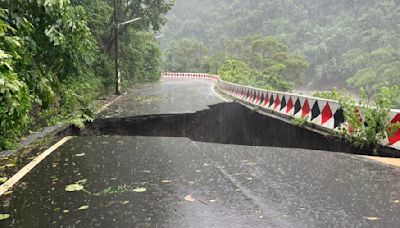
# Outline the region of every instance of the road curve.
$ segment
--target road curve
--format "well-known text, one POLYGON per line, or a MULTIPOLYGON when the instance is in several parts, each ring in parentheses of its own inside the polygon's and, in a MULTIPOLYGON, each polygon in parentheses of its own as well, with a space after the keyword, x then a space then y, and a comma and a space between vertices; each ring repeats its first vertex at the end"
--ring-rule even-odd
POLYGON ((138 115, 157 114, 191 113, 208 108, 208 105, 219 104, 217 103, 225 102, 215 94, 212 88, 212 82, 208 80, 192 79, 170 79, 162 79, 162 81, 158 83, 152 84, 133 89, 103 112, 101 117, 122 117, 138 115))

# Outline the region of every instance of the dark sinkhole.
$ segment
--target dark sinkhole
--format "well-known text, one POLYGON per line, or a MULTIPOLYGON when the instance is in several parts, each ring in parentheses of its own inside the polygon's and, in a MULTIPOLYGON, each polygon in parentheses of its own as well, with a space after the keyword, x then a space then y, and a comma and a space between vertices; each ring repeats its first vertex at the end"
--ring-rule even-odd
MULTIPOLYGON (((194 141, 226 144, 256 146, 264 146, 307 149, 349 153, 367 155, 373 155, 373 151, 369 148, 361 148, 355 147, 348 142, 335 136, 307 127, 296 126, 289 121, 258 113, 238 103, 233 102, 213 105, 208 109, 192 113, 148 115, 119 118, 98 119, 91 123, 86 124, 85 129, 80 129, 73 127, 66 130, 63 134, 78 136, 101 135, 138 136, 181 137, 187 137, 194 141)), ((379 150, 379 156, 400 157, 399 153, 394 149, 387 147, 381 147, 379 150)))

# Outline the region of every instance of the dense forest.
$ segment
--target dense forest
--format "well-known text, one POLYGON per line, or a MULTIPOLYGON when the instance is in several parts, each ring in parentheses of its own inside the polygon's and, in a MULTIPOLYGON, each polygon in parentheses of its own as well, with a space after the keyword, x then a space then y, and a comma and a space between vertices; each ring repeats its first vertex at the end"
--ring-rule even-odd
MULTIPOLYGON (((205 0, 201 1, 189 0, 177 0, 174 7, 168 15, 168 22, 163 31, 165 35, 162 45, 166 52, 166 60, 165 69, 172 70, 197 71, 201 70, 216 73, 225 61, 239 61, 265 77, 271 77, 271 72, 265 69, 277 64, 286 69, 293 67, 281 61, 274 61, 274 57, 270 55, 263 59, 267 61, 262 70, 252 67, 253 63, 242 56, 251 53, 237 44, 251 36, 265 37, 264 39, 273 39, 287 47, 284 51, 292 56, 297 56, 297 73, 303 73, 300 80, 295 80, 276 69, 272 74, 284 79, 290 84, 295 83, 295 87, 322 90, 329 90, 334 87, 350 90, 357 90, 363 86, 368 94, 372 95, 383 85, 400 85, 400 2, 391 0, 340 0, 336 1, 322 0, 251 0, 205 0), (237 48, 238 52, 232 52, 233 42, 237 48), (182 63, 182 59, 195 62, 196 64, 190 62, 182 63), (188 51, 192 56, 187 56, 188 51)), ((259 52, 259 47, 252 48, 259 52)), ((278 80, 279 84, 286 83, 278 80)))
MULTIPOLYGON (((104 94, 114 83, 114 69, 113 56, 115 43, 114 28, 114 0, 2 0, 0 6, 0 149, 13 147, 17 138, 22 134, 39 126, 45 126, 61 122, 70 122, 78 125, 93 115, 92 101, 104 94)), ((160 51, 159 44, 154 35, 165 23, 165 15, 173 5, 163 0, 129 1, 119 1, 118 19, 122 22, 134 18, 141 17, 140 22, 119 28, 120 40, 121 69, 125 84, 146 81, 158 80, 161 71, 160 66, 160 51)))
POLYGON ((165 62, 164 66, 167 70, 172 71, 217 73, 225 80, 237 83, 261 88, 287 91, 293 88, 294 83, 302 83, 302 76, 307 69, 308 65, 302 56, 295 53, 290 53, 287 46, 280 42, 270 37, 254 36, 250 36, 239 39, 230 40, 225 43, 224 50, 208 57, 208 50, 204 44, 193 39, 185 39, 171 43, 169 48, 165 52, 165 62))

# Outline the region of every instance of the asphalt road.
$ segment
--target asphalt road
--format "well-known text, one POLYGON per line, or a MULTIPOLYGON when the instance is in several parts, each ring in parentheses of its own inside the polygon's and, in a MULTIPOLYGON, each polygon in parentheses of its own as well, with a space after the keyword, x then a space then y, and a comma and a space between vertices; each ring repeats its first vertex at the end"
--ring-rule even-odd
MULTIPOLYGON (((100 136, 76 137, 57 150, 27 175, 0 208, 0 213, 10 213, 11 217, 0 222, 0 227, 400 227, 400 170, 371 161, 361 156, 321 151, 267 147, 255 147, 195 142, 185 138, 100 136), (85 190, 70 192, 65 191, 66 186, 80 181, 85 190)), ((109 108, 103 116, 122 116, 163 113, 193 112, 222 101, 212 93, 210 82, 167 81, 159 84, 148 86, 132 92, 109 108)))
POLYGON ((123 117, 139 115, 156 114, 166 114, 187 113, 191 113, 208 108, 208 105, 219 104, 217 103, 225 102, 217 96, 215 94, 211 88, 211 83, 206 80, 191 79, 182 81, 182 79, 168 79, 161 82, 144 86, 131 91, 113 104, 102 113, 100 117, 123 117))

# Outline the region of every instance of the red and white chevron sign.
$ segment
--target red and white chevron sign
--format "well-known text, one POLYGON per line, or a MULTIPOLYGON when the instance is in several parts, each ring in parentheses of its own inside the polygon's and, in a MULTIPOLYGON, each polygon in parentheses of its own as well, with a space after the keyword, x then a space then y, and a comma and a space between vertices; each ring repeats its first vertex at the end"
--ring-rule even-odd
MULTIPOLYGON (((209 79, 214 81, 219 89, 229 96, 253 106, 278 113, 285 116, 299 118, 305 118, 308 122, 318 126, 324 129, 337 129, 343 124, 345 124, 345 119, 343 111, 337 101, 295 94, 273 91, 264 90, 223 81, 218 75, 214 75, 201 73, 176 73, 168 72, 166 73, 162 73, 162 78, 174 78, 181 79, 185 78, 196 79, 209 79)), ((387 138, 382 144, 398 149, 400 149, 400 130, 387 138)), ((400 110, 392 110, 390 114, 390 123, 400 123, 400 110)), ((360 112, 360 121, 362 121, 362 115, 360 112)))

